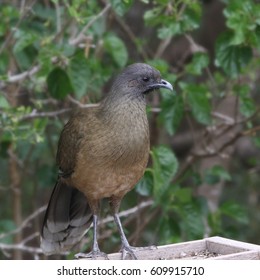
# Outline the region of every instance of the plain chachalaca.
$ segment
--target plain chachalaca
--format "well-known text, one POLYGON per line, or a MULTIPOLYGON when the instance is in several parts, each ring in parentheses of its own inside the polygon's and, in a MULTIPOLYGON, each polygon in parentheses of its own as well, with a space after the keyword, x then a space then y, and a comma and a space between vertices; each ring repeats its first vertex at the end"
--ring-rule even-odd
POLYGON ((41 246, 44 253, 48 255, 61 253, 70 249, 81 239, 93 223, 93 243, 92 252, 83 256, 95 258, 106 254, 99 250, 97 239, 97 227, 100 202, 103 198, 108 198, 114 219, 120 234, 122 245, 121 250, 123 259, 126 254, 130 254, 132 258, 136 258, 133 248, 129 244, 125 236, 118 214, 120 203, 125 194, 131 190, 143 175, 147 164, 149 153, 149 130, 146 109, 145 95, 160 88, 172 89, 172 85, 161 78, 160 72, 147 64, 137 63, 129 66, 115 78, 110 91, 97 107, 81 109, 74 113, 62 131, 58 144, 57 157, 57 164, 59 168, 58 179, 51 196, 44 220, 41 235, 41 246))

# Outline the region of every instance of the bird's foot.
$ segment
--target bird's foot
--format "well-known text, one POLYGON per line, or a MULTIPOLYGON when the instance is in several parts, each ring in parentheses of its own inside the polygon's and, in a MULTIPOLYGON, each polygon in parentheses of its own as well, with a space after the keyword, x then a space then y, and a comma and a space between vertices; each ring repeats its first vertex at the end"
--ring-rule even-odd
POLYGON ((138 259, 134 251, 136 251, 137 248, 138 250, 138 248, 130 246, 123 246, 120 250, 121 254, 122 252, 121 259, 124 260, 125 260, 127 255, 129 255, 133 260, 137 260, 138 259))
POLYGON ((87 253, 79 253, 74 256, 76 260, 77 259, 86 258, 94 260, 98 259, 102 259, 109 260, 109 259, 106 253, 103 252, 99 250, 92 250, 91 252, 87 253))
POLYGON ((127 255, 129 255, 132 259, 136 260, 138 259, 135 253, 136 252, 144 250, 152 250, 157 249, 157 246, 153 245, 152 246, 142 247, 125 246, 122 247, 120 251, 122 254, 121 259, 124 260, 125 260, 127 255))

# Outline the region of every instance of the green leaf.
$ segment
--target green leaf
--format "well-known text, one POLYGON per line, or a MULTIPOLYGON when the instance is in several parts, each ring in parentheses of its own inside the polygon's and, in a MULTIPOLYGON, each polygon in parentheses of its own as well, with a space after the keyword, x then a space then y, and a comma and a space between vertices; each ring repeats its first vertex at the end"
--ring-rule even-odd
POLYGON ((154 26, 160 23, 161 21, 161 16, 163 11, 163 7, 159 6, 152 9, 147 10, 144 14, 144 19, 145 23, 149 25, 154 26))
POLYGON ((32 67, 32 65, 35 61, 37 59, 38 53, 37 49, 32 45, 30 45, 26 47, 21 51, 14 53, 16 60, 22 70, 26 70, 32 67))
POLYGON ((154 193, 154 198, 159 199, 164 192, 168 189, 173 178, 177 171, 178 167, 178 162, 175 156, 172 151, 168 148, 164 146, 159 146, 159 147, 152 149, 151 154, 153 162, 153 167, 152 171, 153 175, 154 187, 153 191, 154 193))
POLYGON ((113 9, 119 16, 123 16, 128 10, 131 6, 133 1, 131 0, 111 0, 111 4, 113 9))
POLYGON ((167 92, 163 92, 161 93, 162 97, 162 101, 161 106, 162 109, 159 115, 159 119, 164 126, 167 131, 170 135, 173 135, 176 131, 179 126, 182 119, 183 118, 184 108, 183 100, 181 95, 175 95, 167 92))
POLYGON ((38 41, 38 35, 35 34, 35 33, 22 30, 17 30, 15 33, 15 38, 17 39, 13 49, 15 53, 21 52, 24 49, 30 45, 32 45, 37 39, 38 41))
POLYGON ((188 101, 192 111, 192 113, 195 119, 200 123, 207 125, 211 124, 212 119, 211 118, 211 107, 208 96, 208 91, 206 87, 202 85, 191 84, 189 85, 185 84, 183 89, 187 94, 188 101))
POLYGON ((127 62, 128 58, 128 53, 124 43, 121 39, 116 36, 112 34, 109 34, 109 35, 105 37, 105 47, 109 53, 110 53, 114 60, 117 64, 121 68, 125 66, 127 62))
POLYGON ((153 183, 153 176, 151 171, 150 170, 146 170, 143 177, 141 179, 137 184, 135 188, 136 192, 143 196, 150 196, 152 195, 153 183))
POLYGON ((202 11, 201 6, 198 1, 195 1, 189 5, 188 6, 182 16, 181 27, 182 33, 193 30, 198 28, 201 20, 201 15, 202 11))
POLYGON ((172 82, 172 83, 176 81, 176 77, 173 73, 169 74, 169 65, 165 60, 161 59, 157 58, 159 59, 153 59, 149 60, 149 59, 145 62, 148 64, 160 71, 160 72, 164 79, 165 79, 172 82), (169 75, 169 77, 167 76, 166 78, 166 75, 169 75))
POLYGON ((240 102, 240 112, 247 118, 252 116, 256 111, 256 107, 255 102, 251 97, 247 96, 240 96, 239 100, 240 102))
POLYGON ((90 70, 88 65, 87 60, 83 52, 81 51, 82 52, 78 52, 75 56, 74 55, 70 61, 68 69, 68 73, 72 87, 78 99, 79 99, 86 93, 90 76, 90 70))
POLYGON ((238 85, 240 86, 235 86, 235 90, 237 94, 238 92, 239 98, 240 111, 246 118, 250 117, 255 113, 256 109, 255 101, 253 99, 250 94, 250 87, 247 85, 238 85))
POLYGON ((246 210, 240 205, 236 202, 228 201, 221 205, 219 209, 221 212, 221 213, 226 215, 241 223, 246 224, 248 223, 248 218, 246 210))
POLYGON ((176 198, 182 203, 190 203, 192 199, 192 189, 190 188, 180 188, 176 190, 174 194, 175 194, 176 198))
POLYGON ((221 181, 231 181, 231 179, 232 179, 230 175, 222 166, 216 165, 211 168, 206 170, 205 173, 204 181, 208 184, 213 185, 221 181))
POLYGON ((10 107, 10 105, 6 99, 1 93, 0 95, 0 108, 5 109, 11 108, 10 107))
POLYGON ((69 78, 66 72, 62 69, 58 67, 57 67, 50 72, 47 78, 47 83, 49 91, 52 97, 56 98, 57 99, 62 99, 66 97, 67 95, 73 91, 71 86, 69 78))
POLYGON ((228 1, 226 7, 223 11, 223 13, 226 18, 226 26, 233 31, 231 41, 233 45, 239 45, 243 44, 251 46, 257 46, 256 34, 259 26, 260 16, 260 11, 259 4, 254 3, 254 1, 248 0, 240 1, 242 0, 238 0, 234 1, 228 1))
POLYGON ((225 72, 227 74, 234 78, 235 77, 246 67, 251 60, 252 58, 252 50, 250 47, 241 45, 232 45, 232 34, 229 32, 224 32, 218 39, 216 45, 216 58, 215 62, 216 66, 221 67, 225 72))
POLYGON ((208 66, 209 62, 209 58, 207 54, 205 53, 195 53, 192 58, 191 64, 190 62, 185 68, 186 71, 191 74, 196 75, 200 75, 202 74, 202 70, 208 66))
POLYGON ((234 92, 239 98, 239 103, 240 111, 246 118, 250 117, 255 113, 256 109, 255 101, 254 100, 251 96, 251 90, 249 85, 245 84, 238 84, 233 87, 234 92))
POLYGON ((163 39, 169 38, 179 34, 181 33, 181 27, 179 22, 175 22, 165 26, 164 26, 158 29, 158 38, 163 39))
POLYGON ((203 217, 200 207, 199 203, 195 201, 191 202, 193 203, 188 203, 181 206, 176 211, 180 214, 182 222, 181 224, 183 233, 188 240, 199 239, 203 237, 204 231, 204 226, 202 217, 203 217))

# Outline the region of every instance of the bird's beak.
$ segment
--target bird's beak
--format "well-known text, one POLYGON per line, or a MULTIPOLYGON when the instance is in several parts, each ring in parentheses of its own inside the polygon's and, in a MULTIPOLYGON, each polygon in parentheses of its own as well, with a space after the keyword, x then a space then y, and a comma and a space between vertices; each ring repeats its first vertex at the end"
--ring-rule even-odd
POLYGON ((167 81, 162 79, 160 82, 149 85, 148 90, 144 93, 148 93, 154 90, 161 88, 165 88, 170 90, 173 91, 173 86, 167 81))
POLYGON ((162 79, 161 81, 162 82, 158 84, 159 86, 159 87, 168 89, 172 91, 173 91, 173 86, 167 81, 162 79))

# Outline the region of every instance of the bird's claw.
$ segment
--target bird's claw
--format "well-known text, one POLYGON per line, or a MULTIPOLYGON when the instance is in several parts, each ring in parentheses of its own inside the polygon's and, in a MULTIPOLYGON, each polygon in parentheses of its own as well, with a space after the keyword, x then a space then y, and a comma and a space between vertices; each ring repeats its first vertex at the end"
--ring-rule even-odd
POLYGON ((122 254, 121 257, 122 260, 125 260, 127 255, 129 255, 132 259, 137 260, 137 257, 134 251, 136 250, 136 248, 131 246, 123 246, 120 251, 121 251, 122 254))
POLYGON ((125 246, 122 247, 120 251, 122 254, 121 259, 124 260, 125 260, 127 255, 129 255, 132 259, 136 260, 138 259, 135 253, 136 251, 147 250, 152 250, 157 249, 157 246, 153 245, 152 246, 142 247, 125 246))
POLYGON ((86 258, 94 260, 101 258, 106 259, 104 260, 109 260, 109 259, 106 253, 103 252, 99 250, 92 250, 91 252, 87 253, 79 253, 74 256, 76 258, 74 259, 86 258))

